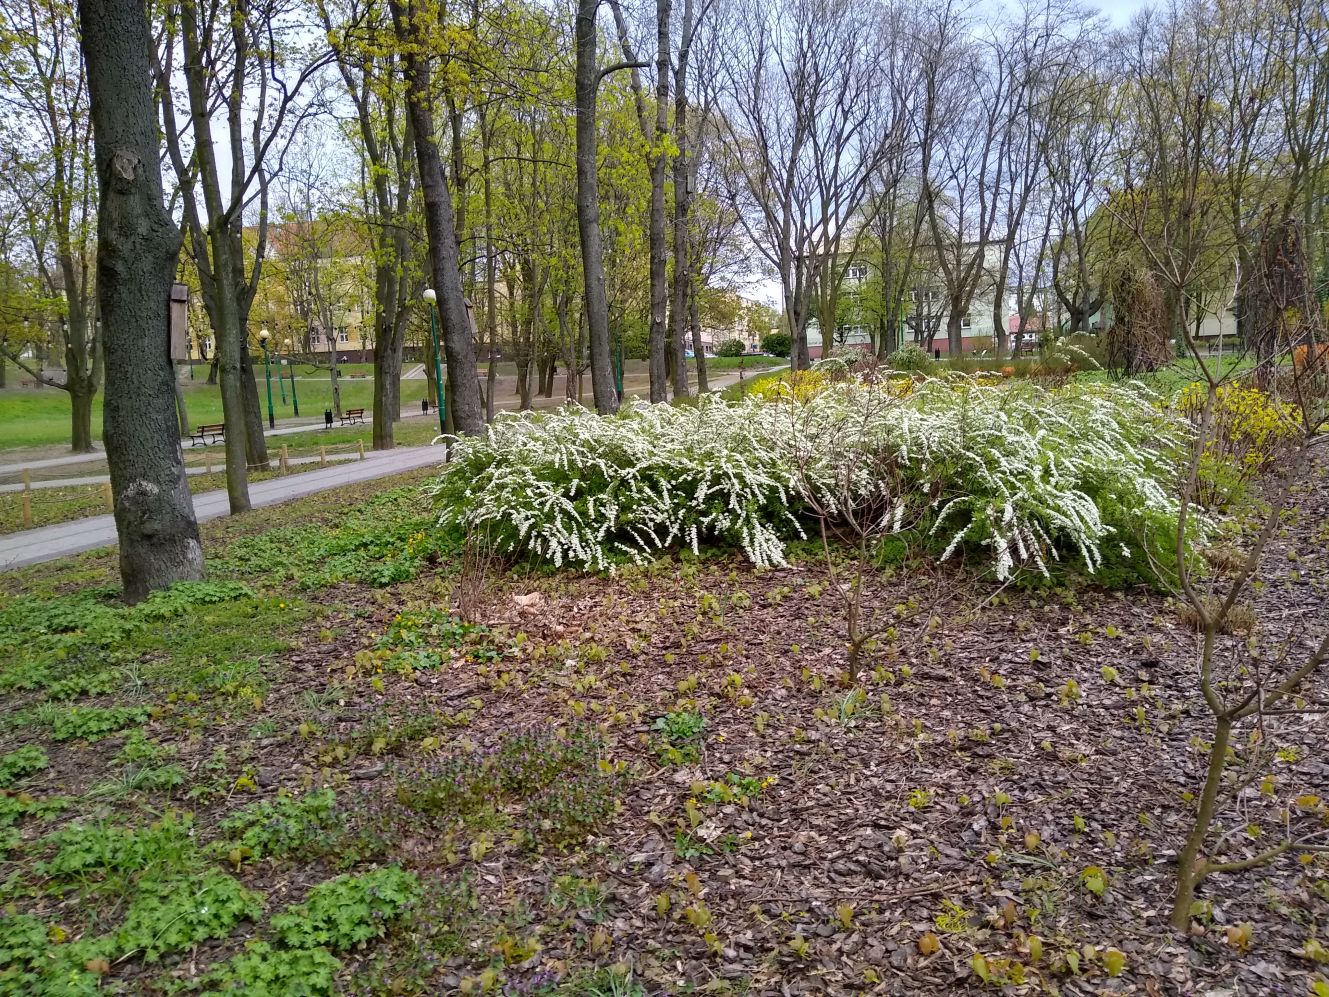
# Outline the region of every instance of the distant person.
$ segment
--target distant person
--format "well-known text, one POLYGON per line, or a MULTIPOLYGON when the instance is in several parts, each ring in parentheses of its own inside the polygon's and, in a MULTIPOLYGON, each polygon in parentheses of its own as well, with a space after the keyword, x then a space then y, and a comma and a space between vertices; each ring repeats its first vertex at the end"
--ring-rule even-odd
POLYGON ((331 408, 325 408, 324 419, 326 429, 331 429, 333 422, 333 414, 331 408))

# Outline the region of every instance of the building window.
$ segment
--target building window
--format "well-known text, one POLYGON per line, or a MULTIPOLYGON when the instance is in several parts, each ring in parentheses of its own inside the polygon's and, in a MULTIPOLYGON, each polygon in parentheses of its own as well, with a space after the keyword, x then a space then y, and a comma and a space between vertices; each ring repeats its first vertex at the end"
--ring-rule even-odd
POLYGON ((349 331, 346 327, 342 327, 339 334, 339 342, 346 344, 350 342, 350 338, 349 331))
POLYGON ((972 319, 971 314, 967 313, 961 318, 961 329, 968 329, 972 328, 972 319))
POLYGON ((846 269, 845 274, 848 279, 855 281, 861 281, 866 279, 867 275, 867 269, 866 265, 859 263, 850 264, 846 269))

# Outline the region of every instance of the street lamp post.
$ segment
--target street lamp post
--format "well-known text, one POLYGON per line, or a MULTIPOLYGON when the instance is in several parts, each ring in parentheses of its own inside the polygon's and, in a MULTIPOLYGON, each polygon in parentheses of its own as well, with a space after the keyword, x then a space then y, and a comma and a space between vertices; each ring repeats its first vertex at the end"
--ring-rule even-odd
POLYGON ((270 356, 268 346, 270 335, 266 328, 262 328, 259 333, 259 340, 264 355, 267 399, 269 429, 275 429, 275 420, 271 387, 270 356))
POLYGON ((289 337, 284 340, 284 345, 285 351, 288 355, 288 368, 290 376, 291 394, 291 401, 293 409, 293 416, 299 417, 298 402, 296 391, 296 382, 294 370, 294 356, 292 352, 292 341, 289 337))
POLYGON ((436 291, 431 288, 427 288, 422 292, 422 297, 429 305, 431 324, 431 331, 434 354, 436 377, 436 396, 440 431, 440 435, 446 435, 445 416, 445 400, 440 348, 437 324, 436 291))

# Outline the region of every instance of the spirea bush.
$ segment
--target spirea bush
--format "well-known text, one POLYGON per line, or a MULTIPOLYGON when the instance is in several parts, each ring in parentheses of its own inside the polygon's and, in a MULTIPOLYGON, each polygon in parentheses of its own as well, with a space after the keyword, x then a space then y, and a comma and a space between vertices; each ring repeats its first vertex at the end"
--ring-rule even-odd
POLYGON ((453 461, 431 487, 442 525, 485 529, 502 550, 531 553, 557 564, 604 570, 625 557, 640 562, 664 548, 715 541, 739 545, 756 566, 784 565, 786 538, 804 535, 803 521, 812 507, 834 512, 848 502, 880 498, 881 489, 891 487, 891 528, 921 523, 945 559, 962 548, 984 552, 1002 580, 1024 565, 1047 574, 1051 560, 1074 556, 1092 573, 1109 557, 1131 556, 1176 518, 1173 481, 1177 451, 1189 431, 1186 421, 1165 410, 1143 389, 1128 385, 1072 385, 1054 390, 1021 381, 987 383, 958 375, 921 381, 905 393, 852 382, 820 385, 817 392, 729 403, 708 396, 695 407, 635 404, 609 419, 578 408, 498 418, 484 437, 457 441, 453 461), (891 468, 891 482, 881 480, 881 468, 891 468))

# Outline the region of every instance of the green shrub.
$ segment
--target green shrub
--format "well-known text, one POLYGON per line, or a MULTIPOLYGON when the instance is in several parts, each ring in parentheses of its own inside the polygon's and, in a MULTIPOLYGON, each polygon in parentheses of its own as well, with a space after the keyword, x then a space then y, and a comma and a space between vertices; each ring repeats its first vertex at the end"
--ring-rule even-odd
POLYGON ((771 332, 761 338, 761 351, 778 357, 789 357, 792 349, 792 337, 786 332, 771 332))
POLYGON ((935 361, 922 347, 915 344, 906 344, 886 357, 886 365, 893 370, 918 373, 929 373, 935 368, 935 361))
POLYGON ((703 538, 736 545, 757 565, 785 565, 785 538, 807 534, 799 517, 853 503, 891 501, 891 531, 924 526, 944 559, 963 547, 984 555, 1002 580, 1024 565, 1047 575, 1054 561, 1077 558, 1091 574, 1101 565, 1107 544, 1135 549, 1177 510, 1172 490, 1176 453, 1188 435, 1187 425, 1138 385, 1072 384, 1056 390, 1019 379, 949 377, 868 385, 820 380, 815 391, 788 391, 732 404, 706 397, 694 409, 637 404, 606 420, 579 409, 500 418, 484 437, 459 440, 451 463, 430 490, 445 528, 482 528, 500 550, 530 553, 558 565, 605 569, 622 557, 642 562, 656 551, 678 544, 698 552, 703 538), (880 467, 890 467, 890 481, 875 476, 880 467))
POLYGON ((731 338, 722 342, 717 349, 717 355, 721 357, 739 357, 746 353, 747 349, 746 344, 741 340, 735 338, 731 338))

